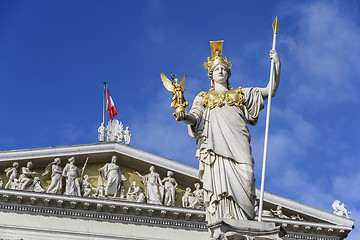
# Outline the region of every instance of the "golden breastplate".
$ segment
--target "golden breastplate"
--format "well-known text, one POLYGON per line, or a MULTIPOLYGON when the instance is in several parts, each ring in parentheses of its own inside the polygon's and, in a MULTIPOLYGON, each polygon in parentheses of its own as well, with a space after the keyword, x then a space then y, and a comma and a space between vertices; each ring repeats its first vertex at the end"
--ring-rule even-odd
POLYGON ((244 96, 242 91, 240 90, 244 87, 240 87, 236 89, 227 90, 226 92, 216 91, 201 92, 200 91, 199 96, 203 97, 203 99, 201 103, 204 107, 211 109, 215 108, 216 106, 221 107, 225 105, 225 101, 226 101, 228 105, 232 106, 234 105, 240 107, 238 108, 242 108, 244 100, 244 96))

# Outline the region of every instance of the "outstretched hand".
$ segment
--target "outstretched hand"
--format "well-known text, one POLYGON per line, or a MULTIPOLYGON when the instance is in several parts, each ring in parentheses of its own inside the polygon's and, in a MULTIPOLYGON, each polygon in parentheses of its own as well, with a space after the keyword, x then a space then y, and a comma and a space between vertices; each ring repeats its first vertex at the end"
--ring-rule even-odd
POLYGON ((176 116, 176 121, 185 121, 186 120, 186 116, 184 112, 180 112, 177 117, 176 115, 175 118, 176 116))
POLYGON ((275 64, 280 63, 280 60, 278 55, 276 51, 277 50, 271 49, 269 54, 270 58, 270 59, 274 60, 274 62, 275 64))

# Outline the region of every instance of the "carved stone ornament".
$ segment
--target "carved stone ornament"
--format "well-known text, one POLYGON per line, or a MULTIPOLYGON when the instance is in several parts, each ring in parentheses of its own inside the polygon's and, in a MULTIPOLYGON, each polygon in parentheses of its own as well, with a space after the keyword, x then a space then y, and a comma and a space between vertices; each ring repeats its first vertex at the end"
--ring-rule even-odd
POLYGON ((263 222, 242 220, 228 219, 219 219, 208 225, 211 235, 211 240, 226 240, 230 239, 253 240, 257 239, 266 240, 281 240, 281 237, 286 235, 286 231, 280 226, 275 226, 275 223, 267 223, 263 222))
POLYGON ((277 206, 277 209, 275 210, 270 209, 270 210, 274 216, 282 219, 290 219, 289 217, 285 215, 282 211, 282 207, 281 206, 277 206))
POLYGON ((105 142, 103 141, 110 142, 115 142, 122 143, 128 145, 130 145, 131 137, 131 133, 128 125, 125 130, 123 130, 124 128, 123 123, 116 119, 113 119, 113 121, 109 121, 105 129, 104 123, 101 123, 101 124, 98 129, 98 138, 99 142, 105 142))
POLYGON ((347 211, 346 206, 343 202, 340 206, 340 202, 339 200, 335 200, 333 204, 332 205, 332 206, 334 210, 333 214, 337 215, 338 216, 346 216, 344 217, 349 218, 349 214, 351 214, 351 212, 347 211))

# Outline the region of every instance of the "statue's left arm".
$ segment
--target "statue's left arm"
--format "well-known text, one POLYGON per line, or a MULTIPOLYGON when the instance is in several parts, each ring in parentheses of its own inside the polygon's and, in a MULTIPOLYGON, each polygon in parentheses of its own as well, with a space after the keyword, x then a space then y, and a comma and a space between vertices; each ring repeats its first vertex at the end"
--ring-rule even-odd
MULTIPOLYGON (((280 81, 281 63, 278 55, 276 51, 274 50, 270 50, 270 60, 271 58, 274 62, 273 80, 272 85, 272 96, 273 98, 276 94, 278 86, 280 81)), ((263 99, 268 99, 269 88, 270 86, 270 82, 269 82, 266 88, 259 88, 261 92, 263 99)))

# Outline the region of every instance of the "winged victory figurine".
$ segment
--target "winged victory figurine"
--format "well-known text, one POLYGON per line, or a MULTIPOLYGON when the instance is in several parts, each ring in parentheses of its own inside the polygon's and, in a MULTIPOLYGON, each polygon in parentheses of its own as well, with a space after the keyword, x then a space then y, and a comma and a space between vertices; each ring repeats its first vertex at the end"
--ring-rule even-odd
POLYGON ((184 112, 186 115, 186 110, 185 108, 189 105, 187 101, 185 100, 183 92, 187 89, 184 87, 186 79, 186 73, 179 84, 179 81, 177 77, 176 79, 174 74, 171 75, 172 82, 167 78, 163 72, 162 71, 161 76, 161 77, 163 84, 168 91, 172 92, 172 97, 173 95, 172 101, 170 106, 174 108, 176 110, 175 111, 174 115, 177 116, 180 112, 184 112))

